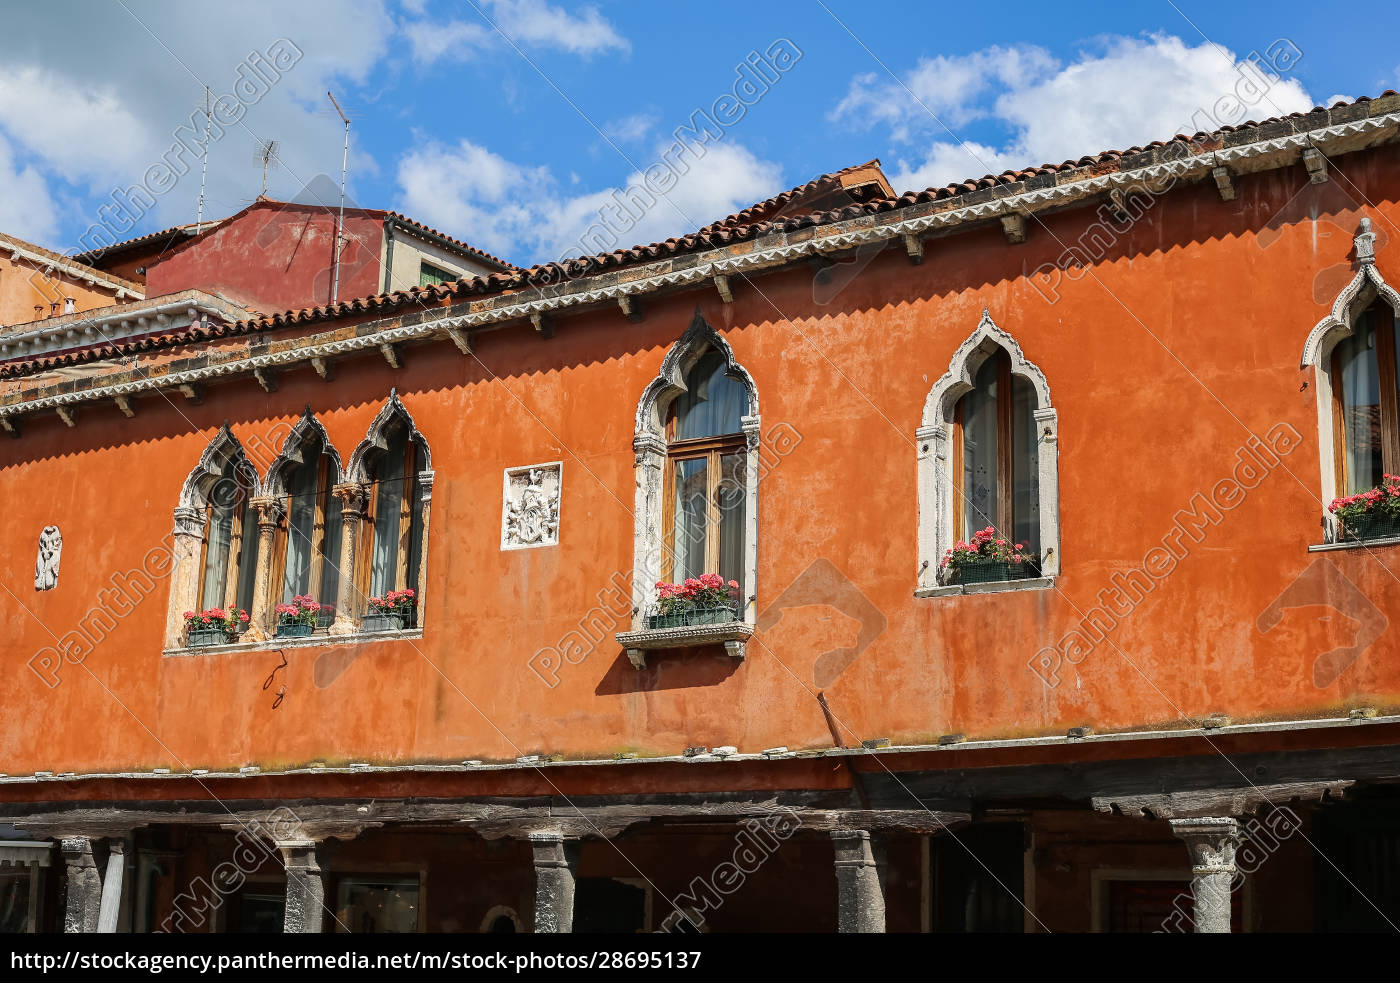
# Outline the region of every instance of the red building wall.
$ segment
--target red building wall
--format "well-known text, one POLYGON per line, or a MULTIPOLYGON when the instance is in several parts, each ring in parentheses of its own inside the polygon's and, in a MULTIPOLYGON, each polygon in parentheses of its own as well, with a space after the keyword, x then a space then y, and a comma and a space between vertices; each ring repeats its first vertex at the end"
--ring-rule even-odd
MULTIPOLYGON (((331 297, 333 248, 337 218, 336 209, 261 201, 220 224, 216 229, 166 252, 147 266, 146 279, 148 297, 195 288, 218 294, 256 310, 269 313, 327 304, 331 297)), ((354 212, 345 215, 346 244, 342 258, 338 296, 342 300, 379 293, 382 284, 381 249, 383 238, 382 219, 354 212)))
MULTIPOLYGON (((1237 201, 1222 202, 1213 186, 1186 187, 1157 202, 1087 275, 1063 281, 1054 304, 1025 276, 1075 242, 1095 216, 1083 209, 1049 216, 1016 248, 995 227, 929 243, 922 266, 888 248, 829 303, 817 303, 806 266, 740 283, 729 306, 711 288, 648 298, 644 321, 629 325, 614 308, 563 317, 552 341, 518 326, 477 336, 475 359, 445 342, 408 350, 399 371, 374 354, 342 362, 330 386, 305 367, 283 373, 274 394, 245 379, 211 387, 202 406, 148 396, 135 419, 92 407, 75 430, 43 418, 0 447, 0 485, 8 491, 0 541, 13 591, 0 599, 13 673, 0 735, 10 773, 348 762, 463 761, 550 751, 593 758, 624 750, 673 755, 689 745, 830 746, 813 666, 824 653, 856 643, 858 622, 815 597, 757 633, 742 664, 713 651, 656 656, 636 672, 610 637, 547 687, 527 661, 577 628, 610 580, 633 569, 633 420, 639 397, 697 309, 724 335, 757 383, 765 433, 785 425, 801 439, 760 481, 758 612, 820 559, 832 563, 883 615, 886 627, 823 690, 847 737, 916 742, 959 731, 973 738, 1063 733, 1068 726, 1133 729, 1221 711, 1239 720, 1331 713, 1350 706, 1400 707, 1400 638, 1391 627, 1330 683, 1317 684, 1316 656, 1353 643, 1359 624, 1318 604, 1285 611, 1277 626, 1262 632, 1258 617, 1315 563, 1334 598, 1349 579, 1389 621, 1400 600, 1397 548, 1309 553, 1320 540, 1319 443, 1312 373, 1297 368, 1305 338, 1332 301, 1314 282, 1348 268, 1354 214, 1274 222, 1297 195, 1327 194, 1300 167, 1242 178, 1237 201), (435 470, 423 639, 284 651, 209 655, 161 656, 169 583, 165 578, 51 689, 22 664, 75 628, 118 572, 132 570, 169 533, 181 483, 225 419, 245 446, 293 423, 308 403, 345 459, 361 438, 394 386, 431 446, 435 470), (927 394, 987 308, 1045 374, 1059 415, 1061 572, 1053 591, 916 599, 918 509, 914 436, 927 394), (1234 472, 1247 437, 1284 426, 1302 439, 1189 552, 1095 649, 1048 687, 1027 662, 1076 626, 1114 576, 1139 567, 1194 499, 1234 472), (563 459, 562 541, 556 549, 499 550, 502 469, 563 459), (36 594, 26 582, 40 528, 59 523, 66 541, 59 589, 36 594)), ((1400 220, 1400 153, 1391 147, 1336 162, 1379 228, 1400 220)), ((223 233, 228 273, 268 261, 248 228, 223 233)), ((1380 248, 1377 266, 1390 283, 1400 282, 1400 247, 1380 248)), ((303 262, 289 217, 272 254, 303 262)))

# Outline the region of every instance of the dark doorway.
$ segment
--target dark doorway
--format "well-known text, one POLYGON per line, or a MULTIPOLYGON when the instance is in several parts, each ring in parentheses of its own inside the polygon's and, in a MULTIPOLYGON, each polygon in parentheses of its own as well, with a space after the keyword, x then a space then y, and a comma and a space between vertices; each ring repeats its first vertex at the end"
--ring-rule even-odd
POLYGON ((647 892, 644 887, 609 878, 580 878, 576 884, 574 911, 574 933, 638 933, 646 930, 646 908, 647 892))
POLYGON ((261 890, 244 890, 233 897, 227 928, 230 933, 278 934, 284 931, 284 912, 285 900, 283 891, 261 890))
POLYGON ((1024 890, 1023 861, 1025 834, 1023 824, 1008 822, 969 826, 934 838, 931 842, 930 858, 931 896, 931 927, 934 932, 961 933, 1019 933, 1024 931, 1024 890))
POLYGON ((1324 932, 1393 932, 1400 923, 1400 800, 1389 794, 1321 808, 1315 813, 1316 871, 1316 930, 1324 932))

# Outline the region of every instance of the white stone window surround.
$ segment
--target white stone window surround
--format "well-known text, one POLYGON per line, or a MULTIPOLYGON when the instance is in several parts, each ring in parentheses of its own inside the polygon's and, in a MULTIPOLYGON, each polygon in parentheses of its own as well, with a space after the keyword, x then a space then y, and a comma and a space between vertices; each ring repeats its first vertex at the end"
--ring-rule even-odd
POLYGON ((1375 263, 1373 249, 1368 248, 1374 239, 1367 222, 1363 222, 1362 231, 1357 237, 1358 271, 1336 298, 1330 311, 1311 329, 1305 343, 1300 364, 1302 371, 1312 367, 1318 420, 1321 501, 1325 543, 1338 543, 1339 526, 1334 517, 1326 509, 1326 505, 1343 494, 1340 477, 1336 472, 1336 451, 1333 413, 1334 391, 1331 368, 1332 354, 1337 344, 1353 334, 1355 314, 1365 310, 1378 298, 1386 300, 1400 318, 1400 294, 1386 282, 1375 263))
POLYGON ((953 520, 955 496, 961 494, 960 477, 950 473, 955 408, 961 397, 974 388, 973 381, 983 362, 999 348, 1008 353, 1012 376, 1020 376, 1031 384, 1036 395, 1037 460, 1040 502, 1041 578, 998 585, 1003 589, 1045 589, 1060 570, 1061 557, 1058 515, 1058 421, 1044 373, 1026 358, 1015 338, 996 325, 985 308, 978 326, 954 353, 948 372, 935 383, 927 397, 920 427, 915 432, 917 454, 919 566, 916 591, 920 596, 988 592, 988 586, 970 592, 958 585, 939 586, 941 557, 958 539, 953 520))
POLYGON ((657 377, 645 388, 636 413, 634 438, 635 476, 633 604, 633 630, 645 630, 647 613, 655 594, 655 584, 660 578, 666 531, 663 527, 663 502, 667 448, 664 417, 673 399, 686 391, 685 376, 705 353, 712 350, 724 357, 727 373, 743 384, 747 395, 747 412, 740 420, 747 444, 745 483, 744 569, 742 575, 743 620, 751 626, 756 621, 758 537, 758 490, 761 435, 758 390, 749 372, 738 362, 729 343, 706 321, 697 307, 690 326, 664 357, 657 377))

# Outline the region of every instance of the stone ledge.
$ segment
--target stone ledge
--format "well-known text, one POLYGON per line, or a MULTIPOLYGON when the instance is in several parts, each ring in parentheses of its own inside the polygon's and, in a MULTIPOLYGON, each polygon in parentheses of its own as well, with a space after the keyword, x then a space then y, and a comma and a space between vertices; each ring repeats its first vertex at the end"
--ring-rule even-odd
POLYGON ((938 598, 954 596, 1000 593, 1004 592, 1049 590, 1054 588, 1054 577, 1042 577, 1007 581, 961 585, 941 585, 917 588, 914 593, 915 598, 938 598))
POLYGON ((302 637, 272 638, 261 642, 234 643, 210 646, 170 648, 162 650, 162 656, 168 658, 182 658, 209 655, 289 649, 314 648, 362 644, 398 640, 420 639, 424 636, 421 627, 396 631, 364 632, 346 635, 329 635, 302 637))
POLYGON ((1308 552, 1320 552, 1344 550, 1367 549, 1373 547, 1385 547, 1400 545, 1400 537, 1386 537, 1367 540, 1356 540, 1317 544, 1308 546, 1308 552))
POLYGON ((753 625, 743 621, 734 621, 721 624, 682 626, 658 629, 647 629, 616 633, 616 641, 626 649, 628 657, 636 669, 646 669, 645 651, 723 644, 729 655, 741 660, 745 658, 745 644, 755 631, 753 625))

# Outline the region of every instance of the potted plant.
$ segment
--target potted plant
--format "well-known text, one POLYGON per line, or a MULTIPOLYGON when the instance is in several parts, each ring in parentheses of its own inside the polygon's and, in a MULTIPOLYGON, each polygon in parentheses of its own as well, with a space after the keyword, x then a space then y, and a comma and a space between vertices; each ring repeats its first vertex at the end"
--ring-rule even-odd
POLYGON ((361 630, 367 632, 398 630, 410 623, 416 607, 416 594, 413 589, 390 590, 383 595, 369 598, 368 611, 362 619, 361 630))
POLYGON ((1000 582, 1019 578, 1027 574, 1029 565, 1035 564, 1035 557, 1024 552, 1025 544, 1014 544, 998 535, 993 527, 989 526, 973 534, 971 541, 959 541, 946 551, 941 563, 945 582, 962 584, 1000 582))
POLYGON ((276 637, 309 637, 318 625, 324 607, 308 595, 296 595, 290 603, 283 603, 276 605, 277 622, 276 637))
POLYGON ((708 573, 696 578, 689 578, 679 583, 658 582, 656 586, 657 594, 656 613, 648 616, 648 627, 652 629, 683 626, 728 623, 740 619, 739 584, 731 579, 727 584, 718 574, 708 573))
POLYGON ((239 633, 248 623, 249 615, 245 610, 237 608, 227 609, 215 607, 204 610, 198 613, 187 611, 184 616, 187 644, 191 648, 225 644, 236 641, 239 633))
POLYGON ((1384 473, 1382 486, 1353 495, 1335 499, 1329 506, 1329 511, 1341 521, 1345 537, 1349 539, 1360 540, 1400 536, 1400 476, 1384 473))

